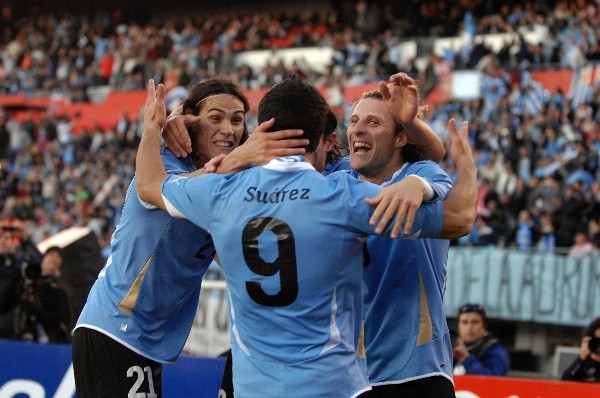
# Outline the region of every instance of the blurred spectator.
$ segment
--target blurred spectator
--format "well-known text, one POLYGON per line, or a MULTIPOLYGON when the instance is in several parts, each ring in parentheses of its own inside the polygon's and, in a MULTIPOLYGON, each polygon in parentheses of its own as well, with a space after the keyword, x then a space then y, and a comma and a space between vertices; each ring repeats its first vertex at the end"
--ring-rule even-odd
POLYGON ((595 249, 592 243, 588 241, 587 235, 583 232, 576 232, 574 239, 574 244, 569 248, 568 256, 574 258, 583 257, 593 252, 595 249))
POLYGON ((557 217, 557 222, 556 239, 558 247, 571 247, 574 242, 574 238, 577 232, 582 229, 582 220, 583 212, 587 206, 584 198, 581 192, 581 183, 578 181, 564 189, 564 198, 562 204, 556 211, 557 217))
POLYGON ((493 193, 486 198, 486 205, 483 211, 487 223, 492 229, 494 237, 493 241, 496 246, 505 247, 511 242, 517 227, 517 221, 509 211, 507 208, 500 206, 498 197, 494 191, 493 193))
POLYGON ((600 249, 600 221, 597 219, 591 219, 588 223, 588 232, 590 239, 590 241, 592 244, 596 249, 600 249))
POLYGON ((556 241, 554 233, 553 217, 550 213, 544 212, 540 215, 539 238, 537 244, 537 248, 538 252, 543 253, 553 253, 556 246, 556 241))
POLYGON ((493 334, 487 330, 487 323, 488 321, 485 310, 481 305, 468 303, 460 307, 458 314, 458 338, 453 346, 453 353, 455 361, 454 370, 454 374, 459 375, 467 374, 505 376, 508 372, 510 368, 510 358, 508 352, 493 334))
POLYGON ((532 224, 528 210, 521 210, 519 214, 518 224, 516 233, 515 242, 518 249, 527 251, 531 249, 533 245, 533 239, 532 224))
POLYGON ((3 225, 0 229, 0 338, 14 338, 15 311, 21 295, 21 272, 16 257, 15 250, 17 242, 14 229, 3 225))
POLYGON ((581 341, 579 357, 574 360, 570 366, 566 369, 562 375, 561 380, 588 382, 600 382, 600 317, 593 320, 587 328, 581 341))

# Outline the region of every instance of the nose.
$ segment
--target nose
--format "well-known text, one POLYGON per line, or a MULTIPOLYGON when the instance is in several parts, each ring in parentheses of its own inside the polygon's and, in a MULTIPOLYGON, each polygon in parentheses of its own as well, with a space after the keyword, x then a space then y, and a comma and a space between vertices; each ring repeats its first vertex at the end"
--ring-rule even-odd
POLYGON ((233 126, 231 123, 227 123, 223 126, 223 128, 222 130, 224 134, 229 135, 234 135, 234 131, 233 126))
POLYGON ((365 130, 364 128, 365 124, 361 121, 359 121, 347 127, 347 134, 348 136, 353 135, 361 135, 365 130))

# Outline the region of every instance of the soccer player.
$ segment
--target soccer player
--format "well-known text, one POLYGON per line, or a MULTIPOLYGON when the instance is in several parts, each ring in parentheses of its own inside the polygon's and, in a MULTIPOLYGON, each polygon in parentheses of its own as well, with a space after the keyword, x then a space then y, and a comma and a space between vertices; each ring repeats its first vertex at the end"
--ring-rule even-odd
MULTIPOLYGON (((208 232, 185 220, 175 219, 140 200, 134 178, 128 189, 121 219, 112 237, 110 257, 91 290, 73 333, 73 363, 78 397, 116 396, 125 397, 132 392, 160 398, 162 389, 162 363, 175 361, 182 351, 197 310, 201 280, 215 253, 213 242, 208 232)), ((209 159, 221 154, 228 154, 224 168, 235 170, 244 158, 252 158, 246 165, 264 164, 274 156, 304 153, 304 148, 295 148, 308 142, 302 139, 278 140, 298 134, 295 130, 265 134, 269 124, 260 125, 244 145, 236 149, 245 131, 245 114, 249 107, 246 97, 237 85, 227 79, 210 79, 195 86, 182 106, 184 114, 175 122, 188 124, 193 150, 189 160, 178 160, 170 150, 162 149, 158 160, 171 174, 184 175, 193 173, 209 159)))
MULTIPOLYGON (((394 237, 397 226, 402 225, 407 211, 388 196, 392 190, 353 178, 344 172, 324 177, 312 167, 327 156, 322 139, 329 107, 316 89, 298 78, 289 78, 276 85, 264 95, 259 106, 259 121, 275 118, 273 129, 288 127, 302 128, 309 141, 305 156, 276 159, 266 165, 226 176, 208 175, 191 178, 168 175, 159 160, 160 131, 165 122, 164 88, 161 84, 155 91, 153 80, 149 82, 144 123, 145 127, 136 162, 137 181, 140 197, 175 216, 187 218, 210 232, 219 255, 228 286, 232 341, 234 388, 237 397, 321 396, 354 397, 370 389, 364 363, 357 354, 362 314, 362 238, 379 231, 394 237), (395 229, 383 226, 397 213, 395 229), (374 209, 371 205, 384 205, 374 209)), ((402 235, 419 236, 437 237, 442 229, 448 237, 467 234, 475 211, 464 206, 465 200, 476 196, 476 179, 471 169, 463 176, 459 167, 458 185, 465 189, 449 197, 443 207, 438 203, 423 205, 402 229, 402 235)), ((459 136, 455 131, 457 153, 469 150, 463 130, 459 136)))
MULTIPOLYGON (((368 397, 455 397, 452 377, 452 349, 443 305, 446 277, 446 269, 449 241, 441 239, 394 240, 381 236, 370 236, 367 241, 369 261, 364 270, 364 312, 365 346, 370 382, 373 389, 368 397)), ((405 77, 380 85, 379 91, 366 94, 354 105, 347 132, 350 150, 350 165, 362 179, 384 185, 400 181, 419 185, 425 180, 429 187, 428 200, 444 200, 452 185, 450 178, 437 163, 427 160, 422 148, 409 141, 408 126, 413 128, 409 137, 419 137, 435 146, 437 141, 430 133, 411 120, 418 119, 418 93, 412 79, 405 77)), ((420 204, 422 196, 413 194, 415 207, 420 204)))

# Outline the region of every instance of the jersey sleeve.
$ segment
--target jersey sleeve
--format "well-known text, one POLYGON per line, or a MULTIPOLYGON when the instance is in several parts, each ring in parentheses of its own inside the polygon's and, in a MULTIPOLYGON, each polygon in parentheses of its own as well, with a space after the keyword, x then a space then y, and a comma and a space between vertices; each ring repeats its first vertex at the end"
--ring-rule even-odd
MULTIPOLYGON (((346 195, 346 201, 348 210, 350 227, 351 226, 369 235, 373 235, 376 225, 370 225, 369 220, 375 210, 375 206, 368 205, 364 199, 375 197, 383 188, 375 184, 369 182, 358 180, 347 175, 344 176, 347 184, 346 195)), ((406 239, 429 238, 439 238, 443 224, 443 201, 436 201, 422 204, 416 213, 410 233, 405 235, 402 233, 400 237, 406 239)), ((393 220, 386 227, 383 236, 390 236, 393 226, 393 220)), ((335 173, 342 177, 345 173, 335 173)))
POLYGON ((161 148, 161 155, 165 169, 168 174, 180 174, 189 173, 195 170, 195 168, 189 159, 180 159, 175 156, 171 151, 167 149, 161 148))
POLYGON ((449 192, 453 185, 451 178, 448 175, 437 163, 430 161, 420 161, 410 164, 407 168, 406 175, 416 175, 422 178, 429 183, 435 193, 434 200, 439 200, 444 201, 447 197, 449 192))
POLYGON ((185 218, 203 229, 210 232, 210 219, 211 209, 215 199, 211 192, 217 183, 224 177, 220 175, 210 174, 194 177, 187 177, 171 175, 164 180, 162 188, 162 195, 167 211, 171 216, 179 218, 185 218))

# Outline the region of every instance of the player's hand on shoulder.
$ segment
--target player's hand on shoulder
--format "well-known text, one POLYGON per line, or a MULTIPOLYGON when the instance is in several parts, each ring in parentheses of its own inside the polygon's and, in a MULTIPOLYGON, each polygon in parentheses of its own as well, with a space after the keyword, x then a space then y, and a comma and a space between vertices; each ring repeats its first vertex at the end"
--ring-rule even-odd
POLYGON ((370 221, 372 225, 378 224, 375 231, 378 234, 382 234, 390 221, 394 218, 394 225, 390 237, 395 239, 401 235, 406 235, 410 233, 416 212, 420 206, 423 200, 424 189, 423 184, 418 178, 408 178, 388 186, 381 190, 379 194, 373 198, 366 199, 368 204, 377 206, 370 221))

